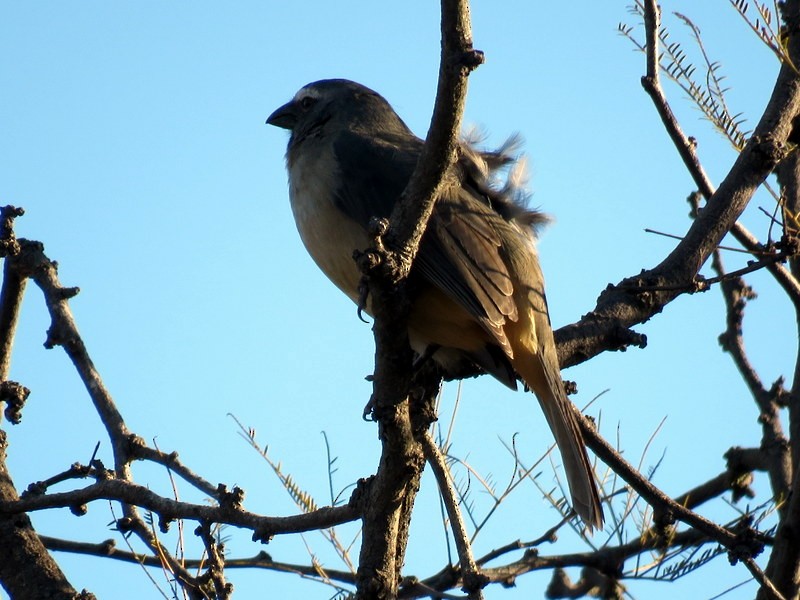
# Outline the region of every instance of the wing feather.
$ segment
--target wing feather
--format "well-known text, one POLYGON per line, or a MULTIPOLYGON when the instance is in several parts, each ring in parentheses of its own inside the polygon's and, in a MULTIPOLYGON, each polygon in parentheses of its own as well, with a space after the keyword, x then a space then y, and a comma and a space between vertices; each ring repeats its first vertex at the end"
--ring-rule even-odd
MULTIPOLYGON (((478 171, 470 166, 475 153, 465 153, 451 176, 451 184, 437 201, 412 271, 436 286, 471 314, 492 337, 510 358, 513 354, 503 329, 508 320, 517 321, 519 310, 515 301, 513 281, 503 249, 501 232, 508 229, 508 219, 496 210, 486 185, 472 179, 478 171)), ((352 130, 340 135, 334 147, 340 171, 341 186, 334 195, 334 202, 338 208, 366 229, 372 217, 388 217, 410 178, 422 148, 422 141, 405 135, 365 136, 352 130)))

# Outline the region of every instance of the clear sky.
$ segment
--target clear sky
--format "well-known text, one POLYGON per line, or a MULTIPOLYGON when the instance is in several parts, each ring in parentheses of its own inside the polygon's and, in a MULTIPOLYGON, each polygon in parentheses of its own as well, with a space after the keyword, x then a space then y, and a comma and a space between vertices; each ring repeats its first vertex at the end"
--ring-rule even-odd
MULTIPOLYGON (((284 165, 285 132, 263 125, 268 114, 308 82, 333 76, 354 79, 381 92, 419 136, 426 135, 438 70, 438 4, 430 2, 97 2, 5 2, 0 11, 0 202, 25 207, 17 235, 43 241, 48 255, 59 262, 62 284, 82 288, 71 305, 88 348, 132 430, 182 458, 212 481, 245 488, 247 509, 270 515, 292 514, 296 509, 262 460, 242 441, 228 412, 256 431, 274 458, 323 504, 329 499, 323 430, 338 460, 333 486, 338 490, 375 471, 379 449, 375 425, 361 421, 373 356, 371 329, 357 320, 355 308, 319 273, 301 245, 290 214, 284 165)), ((680 235, 688 226, 686 197, 694 188, 639 82, 645 61, 616 30, 617 22, 637 23, 623 0, 563 2, 473 1, 474 46, 486 52, 486 63, 472 75, 465 123, 485 129, 491 145, 518 131, 525 138, 531 173, 532 204, 556 217, 540 244, 554 326, 573 322, 592 308, 603 287, 659 263, 675 242, 643 232, 646 227, 680 235)), ((649 335, 648 349, 606 354, 563 374, 579 385, 579 406, 607 390, 588 411, 637 464, 654 430, 667 419, 641 463, 647 469, 663 458, 654 481, 670 494, 680 493, 724 470, 723 452, 733 445, 758 445, 757 410, 716 338, 724 326, 719 291, 679 299, 639 330, 649 335)), ((33 389, 22 426, 10 427, 9 463, 19 488, 89 459, 97 441, 108 464, 111 450, 81 385, 62 351, 42 349, 48 322, 39 291, 29 286, 11 376, 33 389)), ((551 442, 534 399, 485 378, 464 383, 452 449, 502 486, 514 467, 501 442, 516 437, 524 460, 533 462, 551 442)), ((722 62, 733 113, 743 112, 753 128, 771 92, 778 63, 724 0, 667 0, 663 10, 674 39, 692 49, 689 33, 670 13, 685 12, 701 28, 711 57, 722 62)), ((759 296, 746 315, 746 342, 765 382, 789 373, 794 355, 790 309, 767 275, 751 277, 759 296)), ((475 545, 478 556, 515 539, 535 539, 557 520, 534 486, 522 487, 475 545)), ((72 583, 105 598, 160 597, 138 567, 57 554, 72 583)), ((446 558, 433 480, 423 481, 405 573, 425 577, 443 568, 446 558)), ((723 556, 706 573, 671 584, 630 584, 636 598, 709 598, 750 577, 743 567, 730 568, 723 556)), ((669 98, 715 183, 725 175, 736 154, 672 85, 669 98)), ((331 589, 284 574, 229 571, 239 597, 329 598, 331 589)), ((39 533, 92 541, 113 537, 109 506, 97 502, 81 520, 67 512, 33 515, 39 533)), ((539 597, 549 576, 521 577, 515 590, 489 589, 487 599, 539 597)), ((276 560, 309 562, 303 540, 278 537, 266 549, 276 560)), ((756 207, 774 207, 767 195, 756 198, 744 221, 763 240, 770 223, 756 207)), ((252 556, 262 548, 228 530, 230 556, 252 556)), ((169 483, 164 471, 139 467, 140 480, 169 495, 169 483)), ((328 567, 341 568, 318 535, 304 538, 328 567)), ((716 519, 731 520, 736 512, 720 503, 703 512, 716 519)), ((442 423, 453 409, 456 385, 445 387, 442 423)), ((547 553, 585 549, 568 535, 547 553)), ((487 509, 486 497, 472 486, 478 513, 487 509)), ((730 269, 744 265, 746 256, 726 255, 730 269)), ((752 598, 752 583, 726 597, 752 598)), ((182 498, 203 500, 184 485, 182 498)))

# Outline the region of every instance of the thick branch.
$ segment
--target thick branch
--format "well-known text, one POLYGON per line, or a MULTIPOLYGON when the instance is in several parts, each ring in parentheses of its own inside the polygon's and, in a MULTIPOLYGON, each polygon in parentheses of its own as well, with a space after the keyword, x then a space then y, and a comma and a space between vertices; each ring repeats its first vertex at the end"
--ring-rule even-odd
MULTIPOLYGON (((79 597, 77 591, 72 587, 55 561, 46 550, 33 528, 29 518, 21 511, 14 511, 17 514, 0 516, 0 581, 10 596, 16 600, 37 600, 41 598, 49 598, 55 600, 74 600, 79 597)), ((0 504, 14 504, 19 500, 6 464, 6 434, 0 429, 0 504)), ((90 594, 85 593, 83 599, 95 598, 90 594)))
POLYGON ((409 270, 432 211, 435 200, 442 190, 444 175, 456 160, 460 128, 466 101, 468 74, 483 62, 483 54, 473 48, 468 0, 441 0, 441 55, 436 100, 426 141, 414 172, 404 193, 391 215, 390 243, 403 258, 409 270))
MULTIPOLYGON (((410 400, 412 355, 407 338, 408 301, 405 291, 405 282, 445 174, 455 160, 459 129, 465 100, 467 75, 480 62, 472 46, 468 4, 465 0, 442 0, 442 44, 437 97, 431 124, 423 151, 406 189, 391 215, 384 249, 385 224, 376 225, 374 250, 364 256, 377 258, 377 265, 361 264, 369 281, 375 323, 373 328, 376 344, 376 365, 371 406, 375 418, 379 421, 382 452, 379 468, 370 485, 369 500, 364 508, 362 542, 357 580, 359 600, 396 598, 405 551, 411 510, 424 463, 420 445, 415 439, 415 427, 412 423, 410 400)), ((431 387, 438 389, 438 383, 425 390, 419 399, 428 399, 431 387)))
MULTIPOLYGON (((800 438, 800 375, 800 361, 797 364, 789 401, 790 433, 792 444, 792 492, 776 534, 776 542, 765 572, 783 594, 788 597, 796 597, 800 584, 800 545, 797 533, 800 529, 800 470, 798 461, 800 438)), ((786 47, 793 63, 797 65, 800 54, 800 3, 796 0, 787 0, 782 6, 782 14, 787 35, 786 47)), ((786 165, 781 174, 785 191, 794 191, 794 197, 785 196, 788 210, 797 210, 800 206, 796 185, 798 165, 795 157, 793 164, 786 165)), ((784 77, 789 81, 792 68, 784 64, 781 69, 779 83, 784 77)), ((794 275, 798 275, 798 262, 793 260, 790 264, 794 275)), ((795 302, 798 324, 800 328, 800 309, 795 302)), ((786 118, 795 119, 797 113, 788 111, 786 118)), ((758 597, 762 600, 768 596, 762 589, 758 597)), ((784 85, 789 89, 791 84, 787 81, 784 85)), ((796 81, 796 75, 791 81, 796 81)))
MULTIPOLYGON (((637 293, 635 286, 650 287, 688 286, 725 234, 733 228, 738 218, 756 190, 789 152, 791 145, 787 143, 795 118, 800 112, 800 78, 791 68, 784 65, 781 69, 765 112, 727 176, 709 199, 707 205, 669 256, 656 267, 623 281, 621 286, 610 286, 600 295, 595 309, 575 323, 557 331, 557 341, 564 345, 562 352, 562 365, 576 364, 616 345, 606 340, 618 338, 619 328, 627 328, 646 321, 659 312, 681 292, 675 291, 644 291, 637 293)), ((692 146, 681 141, 679 149, 682 153, 692 146)), ((655 85, 657 80, 647 79, 655 85)), ((699 171, 692 169, 693 175, 699 171)))

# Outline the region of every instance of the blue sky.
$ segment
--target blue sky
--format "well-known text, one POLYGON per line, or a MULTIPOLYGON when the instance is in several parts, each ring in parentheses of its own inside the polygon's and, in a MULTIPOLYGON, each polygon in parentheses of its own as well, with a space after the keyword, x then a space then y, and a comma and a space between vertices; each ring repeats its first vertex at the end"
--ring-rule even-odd
MULTIPOLYGON (((371 329, 357 320, 354 307, 317 270, 298 239, 289 208, 283 157, 287 134, 263 124, 267 115, 309 81, 330 77, 352 78, 381 92, 418 135, 424 136, 430 118, 438 66, 438 7, 434 3, 309 2, 298 5, 285 2, 6 2, 0 11, 0 200, 26 208, 17 235, 43 241, 48 255, 59 262, 62 284, 82 288, 71 304, 85 341, 131 429, 166 450, 177 449, 188 464, 211 480, 244 487, 248 509, 266 514, 292 514, 295 508, 262 461, 242 442, 228 412, 255 429, 276 460, 324 504, 328 488, 323 430, 339 465, 334 484, 340 489, 375 470, 379 448, 374 425, 361 422, 373 357, 371 329)), ((639 82, 645 61, 616 31, 618 21, 636 24, 624 2, 476 2, 471 6, 475 46, 486 53, 486 63, 471 76, 465 124, 485 128, 491 145, 518 131, 526 140, 533 204, 556 217, 540 244, 554 326, 573 322, 592 308, 603 287, 658 263, 674 242, 643 232, 648 227, 679 235, 688 228, 686 197, 694 188, 639 82)), ((579 384, 579 406, 607 390, 590 408, 608 439, 618 440, 630 461, 638 463, 652 433, 667 418, 642 464, 651 466, 664 456, 654 481, 671 494, 680 493, 724 469, 722 454, 729 446, 758 444, 757 410, 716 340, 724 325, 719 292, 679 299, 639 330, 649 335, 648 349, 606 354, 563 374, 579 384)), ((38 291, 29 286, 11 376, 33 389, 22 426, 10 427, 9 463, 19 488, 88 459, 99 439, 101 459, 112 462, 102 428, 63 352, 41 348, 49 322, 38 291)), ((500 442, 517 434, 522 455, 531 463, 551 442, 533 398, 484 378, 463 384, 453 451, 503 482, 513 467, 500 442)), ((753 128, 768 98, 779 65, 725 1, 664 1, 665 20, 675 39, 692 48, 688 32, 669 12, 685 12, 702 29, 708 51, 724 65, 733 112, 743 112, 753 128)), ((744 323, 747 344, 765 382, 792 371, 791 309, 766 275, 751 278, 759 294, 744 323)), ((556 518, 531 485, 505 505, 475 547, 478 555, 515 539, 537 538, 556 518)), ((58 554, 71 582, 107 598, 159 597, 138 568, 58 554)), ((405 571, 429 576, 446 562, 433 481, 425 480, 405 571)), ((668 584, 631 584, 633 598, 712 597, 749 576, 722 558, 703 575, 668 584)), ((698 137, 700 155, 713 181, 720 182, 736 155, 673 85, 668 94, 687 134, 698 137)), ((63 513, 33 515, 40 532, 96 542, 114 535, 104 527, 114 517, 100 502, 81 520, 63 513)), ((331 590, 281 574, 228 572, 241 599, 268 588, 277 597, 328 598, 331 590)), ((486 598, 538 597, 548 576, 525 576, 515 590, 489 589, 486 598)), ((300 539, 278 538, 266 549, 278 560, 309 562, 300 539)), ((754 201, 743 221, 763 240, 770 223, 756 208, 774 206, 765 194, 754 201)), ((137 464, 139 479, 169 494, 164 472, 137 464)), ((230 555, 251 556, 260 548, 231 531, 230 555)), ((305 538, 328 566, 339 568, 320 538, 305 538)), ((443 397, 443 423, 452 409, 457 386, 448 385, 443 397)), ((735 512, 718 504, 706 514, 728 520, 735 512)), ((569 535, 554 553, 582 549, 569 535)), ((726 597, 753 597, 752 583, 726 597)), ((742 266, 747 258, 729 253, 728 267, 742 266)), ((203 500, 185 487, 186 498, 203 500)))

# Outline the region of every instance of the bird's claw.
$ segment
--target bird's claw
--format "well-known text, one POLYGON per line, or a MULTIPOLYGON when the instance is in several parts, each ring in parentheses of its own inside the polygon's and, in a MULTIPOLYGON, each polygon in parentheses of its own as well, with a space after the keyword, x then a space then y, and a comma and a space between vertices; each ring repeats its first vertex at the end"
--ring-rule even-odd
POLYGON ((374 398, 370 396, 370 399, 364 407, 362 415, 362 419, 365 421, 375 421, 374 412, 374 398))
POLYGON ((369 322, 363 317, 363 313, 366 309, 367 302, 369 295, 369 287, 366 276, 363 276, 360 281, 358 287, 357 315, 360 320, 365 323, 369 322))

